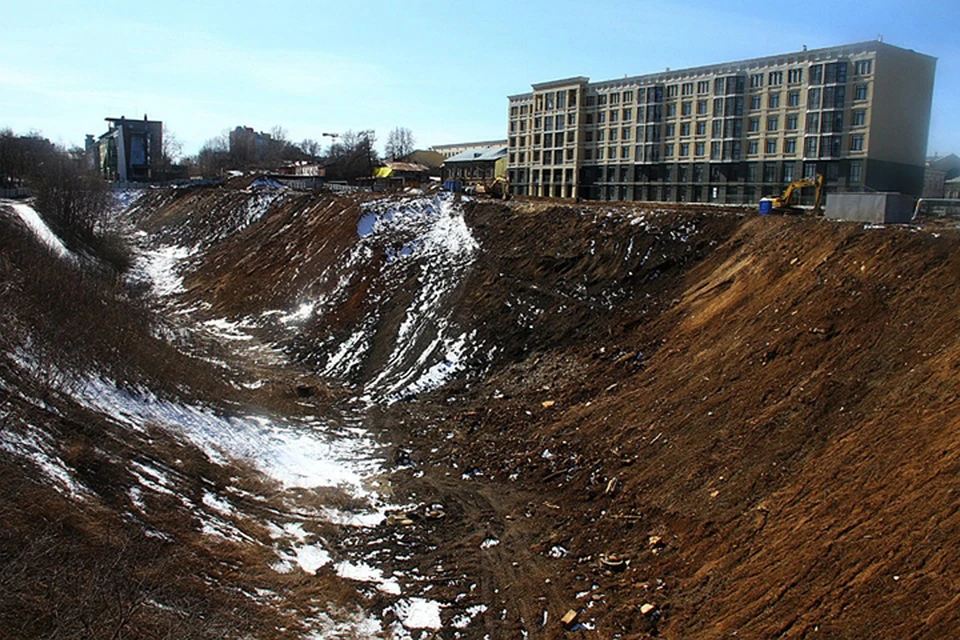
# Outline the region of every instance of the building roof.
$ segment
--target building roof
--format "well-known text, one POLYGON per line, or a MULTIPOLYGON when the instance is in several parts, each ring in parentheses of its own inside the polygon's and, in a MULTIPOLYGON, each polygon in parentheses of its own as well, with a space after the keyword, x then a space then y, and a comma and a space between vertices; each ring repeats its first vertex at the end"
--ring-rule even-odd
MULTIPOLYGON (((767 66, 773 64, 790 64, 801 60, 808 61, 883 49, 908 52, 934 60, 937 58, 911 50, 895 46, 876 40, 862 42, 816 49, 804 50, 787 53, 715 64, 658 72, 590 83, 591 88, 613 87, 617 86, 668 82, 691 76, 730 72, 739 72, 754 67, 767 66)), ((582 76, 569 79, 536 84, 532 85, 533 90, 537 91, 564 84, 573 84, 581 80, 590 80, 582 76)), ((530 92, 508 96, 510 100, 524 99, 532 94, 530 92)))
POLYGON ((493 140, 473 142, 466 142, 438 145, 434 145, 429 149, 434 150, 438 150, 463 147, 466 148, 474 148, 494 146, 505 146, 507 142, 505 138, 498 140, 493 140))
POLYGON ((497 146, 491 146, 466 150, 447 159, 445 163, 451 163, 481 161, 495 161, 507 156, 507 146, 497 146))

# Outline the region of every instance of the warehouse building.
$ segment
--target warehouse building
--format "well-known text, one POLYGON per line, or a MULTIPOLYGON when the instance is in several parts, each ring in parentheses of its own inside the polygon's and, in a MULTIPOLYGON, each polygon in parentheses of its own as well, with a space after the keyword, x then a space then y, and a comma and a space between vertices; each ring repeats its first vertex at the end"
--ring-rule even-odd
POLYGON ((508 176, 515 195, 584 199, 753 203, 797 179, 824 174, 828 191, 892 191, 919 197, 923 189, 925 160, 936 58, 875 41, 591 83, 585 76, 532 85, 532 92, 508 97, 508 176))

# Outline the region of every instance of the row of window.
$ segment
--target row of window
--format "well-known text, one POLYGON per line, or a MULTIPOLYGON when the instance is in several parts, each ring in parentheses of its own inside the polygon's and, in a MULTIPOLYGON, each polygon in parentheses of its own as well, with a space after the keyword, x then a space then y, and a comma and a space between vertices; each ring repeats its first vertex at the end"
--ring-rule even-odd
MULTIPOLYGON (((822 88, 812 88, 807 92, 807 109, 840 109, 844 107, 846 94, 844 87, 826 87, 822 88)), ((586 125, 633 121, 634 111, 632 106, 595 112, 589 112, 584 115, 586 125)), ((533 129, 549 131, 575 125, 576 121, 576 113, 533 117, 533 129)), ((742 97, 725 99, 716 97, 713 102, 713 116, 742 114, 742 97)), ((684 101, 680 102, 680 115, 684 117, 708 115, 708 100, 702 99, 695 101, 684 101)), ((646 121, 657 121, 663 117, 664 112, 660 105, 650 105, 646 111, 646 121)), ((855 85, 854 102, 866 101, 868 95, 868 84, 855 85)), ((767 93, 767 106, 771 109, 781 108, 781 92, 767 93)), ((511 120, 509 127, 511 133, 527 131, 528 119, 511 120)), ((787 95, 786 108, 800 107, 800 91, 790 91, 787 95)), ((757 110, 761 108, 762 95, 750 96, 750 110, 757 110)), ((667 103, 665 111, 667 119, 677 116, 677 103, 667 103)), ((637 122, 644 120, 644 109, 636 109, 637 122)))
MULTIPOLYGON (((732 88, 724 85, 731 81, 742 82, 742 78, 736 76, 729 78, 715 78, 711 80, 702 80, 666 85, 666 98, 682 96, 709 95, 712 83, 714 95, 730 94, 732 88)), ((635 97, 641 101, 646 97, 648 102, 659 102, 662 96, 663 86, 649 88, 656 91, 656 95, 646 94, 644 89, 607 92, 586 96, 586 106, 602 106, 633 102, 635 97)), ((802 84, 804 80, 804 68, 797 67, 792 69, 752 73, 749 77, 749 88, 775 87, 784 85, 784 78, 788 85, 802 84)), ((556 91, 543 92, 535 95, 533 109, 538 112, 576 107, 578 89, 564 89, 556 91)), ((810 65, 809 70, 809 85, 846 83, 848 66, 846 60, 832 63, 810 65)), ((853 67, 855 78, 872 74, 872 59, 854 61, 853 67)), ((513 105, 510 110, 511 116, 529 114, 528 105, 513 105)))
MULTIPOLYGON (((693 157, 706 158, 708 150, 710 160, 729 159, 739 159, 742 151, 741 143, 736 141, 728 145, 716 141, 708 143, 699 141, 691 143, 683 142, 678 144, 668 143, 663 145, 663 155, 664 159, 693 157), (723 153, 726 145, 728 153, 723 153)), ((584 161, 598 160, 631 159, 631 152, 637 161, 648 159, 645 147, 640 146, 632 147, 625 145, 584 149, 584 161)), ((842 136, 810 136, 803 140, 803 157, 837 157, 841 155, 842 147, 842 136)), ((533 150, 530 154, 531 163, 546 165, 569 163, 574 161, 575 150, 571 148, 552 150, 533 150)), ((777 155, 780 142, 779 138, 770 138, 763 140, 764 155, 777 155)), ((798 138, 784 138, 782 149, 782 155, 793 155, 797 153, 798 138)), ((849 136, 849 151, 864 151, 864 136, 859 134, 849 136)), ((746 144, 746 156, 755 156, 760 154, 760 140, 748 140, 746 144)), ((509 160, 510 164, 524 164, 527 160, 527 152, 510 153, 509 160)))
MULTIPOLYGON (((801 175, 805 178, 814 178, 821 169, 815 162, 787 162, 783 163, 748 164, 743 168, 736 166, 722 168, 716 165, 692 164, 668 164, 645 167, 614 166, 592 168, 588 183, 646 183, 657 182, 702 183, 707 181, 728 183, 743 180, 748 183, 764 182, 769 183, 789 183, 801 175)), ((547 169, 510 170, 511 184, 525 184, 528 178, 532 184, 565 182, 572 183, 574 176, 573 169, 547 169)), ((859 160, 847 164, 847 183, 862 183, 863 165, 859 160)), ((827 179, 836 180, 840 178, 840 167, 832 163, 826 166, 827 179)))
MULTIPOLYGON (((535 147, 548 147, 575 143, 575 130, 567 130, 554 133, 549 132, 509 137, 509 147, 527 147, 528 141, 535 147)), ((844 111, 807 112, 805 123, 805 133, 838 133, 844 130, 844 111)), ((702 120, 677 123, 663 124, 662 139, 676 138, 678 131, 680 137, 707 136, 708 121, 702 120)), ((584 137, 585 143, 621 140, 629 141, 633 134, 633 126, 614 128, 585 130, 584 137)), ((710 133, 713 138, 741 137, 743 133, 742 120, 725 120, 715 119, 710 122, 710 133)), ((766 116, 765 132, 778 132, 782 121, 784 131, 799 131, 799 113, 787 113, 782 120, 780 115, 766 116)), ((636 140, 657 141, 661 140, 661 131, 658 125, 636 128, 636 140)), ((851 128, 866 126, 866 110, 853 110, 851 128)), ((747 119, 747 134, 760 133, 762 121, 758 115, 747 119)))

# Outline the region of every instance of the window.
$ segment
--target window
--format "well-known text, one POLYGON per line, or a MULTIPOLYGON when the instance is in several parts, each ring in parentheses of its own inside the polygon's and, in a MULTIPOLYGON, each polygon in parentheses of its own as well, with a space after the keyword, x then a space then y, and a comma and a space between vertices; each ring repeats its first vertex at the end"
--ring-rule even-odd
POLYGON ((779 119, 778 116, 768 116, 767 121, 766 131, 778 131, 778 123, 779 119))
POLYGON ((565 150, 566 160, 571 162, 574 158, 573 159, 574 149, 572 148, 568 148, 565 150))
POLYGON ((784 146, 783 150, 784 154, 796 154, 796 138, 786 138, 784 141, 784 146))
POLYGON ((540 117, 535 117, 534 120, 534 129, 541 129, 542 127, 542 118, 540 117))
POLYGON ((669 103, 668 105, 667 103, 666 116, 668 117, 672 117, 676 116, 676 104, 674 103, 669 103))
POLYGON ((681 103, 681 115, 688 116, 692 114, 692 103, 689 101, 685 101, 681 103))
POLYGON ((758 155, 758 140, 751 140, 748 143, 747 155, 758 155))
POLYGON ((527 145, 527 136, 520 136, 519 141, 519 146, 524 147, 527 145))
POLYGON ((751 96, 750 103, 750 109, 755 110, 759 109, 761 105, 761 95, 755 95, 751 96))
POLYGON ((818 88, 813 88, 808 91, 808 96, 807 105, 808 109, 819 109, 821 101, 821 90, 818 88))
POLYGON ((558 131, 564 129, 565 123, 565 119, 563 114, 555 116, 555 127, 558 131))
POLYGON ((554 94, 551 92, 546 94, 545 98, 546 102, 545 109, 548 110, 554 109, 554 94))
POLYGON ((577 103, 577 89, 569 89, 568 92, 568 100, 570 108, 576 107, 577 103))
POLYGON ((678 85, 668 85, 666 95, 669 98, 678 96, 678 85))
POLYGON ((632 109, 630 108, 624 108, 622 111, 622 120, 624 121, 628 121, 632 119, 632 109))
POLYGON ((594 137, 594 132, 591 130, 587 130, 585 133, 585 142, 592 142, 594 137))
POLYGON ((709 80, 703 80, 697 82, 697 94, 704 94, 709 93, 709 89, 710 85, 709 80))
POLYGON ((521 120, 519 129, 522 132, 526 131, 527 121, 525 120, 521 120))
POLYGON ((773 71, 768 73, 768 85, 773 86, 781 85, 783 82, 783 71, 773 71))
POLYGON ((867 75, 872 73, 872 60, 862 60, 856 62, 855 65, 854 74, 858 76, 867 75))
POLYGON ((707 126, 705 121, 698 121, 696 124, 696 135, 701 136, 706 134, 706 126, 707 126))
POLYGON ((714 98, 713 103, 713 116, 723 116, 723 108, 724 102, 723 98, 714 98))
POLYGON ((679 155, 682 157, 687 157, 689 154, 689 143, 681 143, 679 146, 679 155))
POLYGON ((806 121, 806 129, 805 129, 807 133, 816 133, 819 129, 819 113, 808 113, 806 121))
POLYGON ((607 104, 607 95, 605 94, 601 94, 597 96, 597 102, 598 106, 603 106, 607 104))
POLYGON ((584 160, 592 160, 593 158, 593 149, 588 148, 584 150, 584 160))
POLYGON ((800 105, 800 90, 794 90, 789 92, 788 93, 788 107, 796 107, 800 105))
POLYGON ((752 88, 759 88, 763 86, 763 73, 758 73, 754 74, 751 74, 749 80, 749 86, 752 88))
POLYGON ((700 157, 705 155, 705 142, 695 142, 695 156, 700 157))
POLYGON ((867 99, 867 84, 858 84, 855 88, 855 93, 854 100, 858 101, 867 99))
POLYGON ((849 182, 859 183, 862 179, 862 162, 851 162, 849 165, 849 182))
POLYGON ((544 133, 543 139, 544 141, 543 146, 546 147, 550 147, 554 146, 553 143, 553 134, 549 133, 545 134, 544 133))
POLYGON ((574 126, 576 123, 576 114, 574 113, 569 113, 567 117, 567 121, 569 126, 574 126))
POLYGON ((612 93, 609 97, 609 101, 611 105, 615 105, 619 104, 620 97, 620 93, 612 93))
POLYGON ((575 139, 575 133, 573 130, 569 130, 566 135, 566 139, 567 143, 573 143, 575 139))
POLYGON ((809 80, 810 84, 823 84, 823 65, 814 65, 810 67, 809 80))
POLYGON ((597 142, 603 142, 604 140, 604 131, 605 130, 601 129, 596 131, 596 138, 597 142))
POLYGON ((864 135, 860 134, 850 136, 850 151, 862 151, 864 143, 864 135))
POLYGON ((664 145, 664 157, 673 157, 674 149, 674 144, 670 143, 672 144, 668 144, 664 145))
POLYGON ((609 120, 611 123, 615 123, 618 121, 618 117, 619 115, 618 110, 613 109, 615 110, 610 110, 609 115, 609 120))
POLYGON ((552 116, 545 116, 544 119, 544 131, 553 131, 553 124, 554 120, 552 116))
POLYGON ((783 182, 792 182, 794 179, 795 169, 795 165, 792 163, 786 163, 783 167, 783 182))
POLYGON ((510 116, 514 117, 518 115, 518 107, 516 106, 511 106, 510 109, 510 116))
POLYGON ((597 118, 596 120, 597 124, 601 124, 605 123, 606 116, 605 112, 602 111, 597 113, 597 118))
POLYGON ((808 137, 805 141, 804 155, 810 157, 816 156, 818 144, 817 145, 818 139, 815 137, 808 137))
POLYGON ((720 158, 721 146, 721 142, 711 142, 710 151, 710 157, 712 160, 716 160, 720 158))
POLYGON ((793 84, 801 83, 803 80, 803 70, 800 68, 796 68, 788 70, 788 83, 793 84))
POLYGON ((556 101, 558 109, 566 109, 566 95, 567 95, 565 91, 558 91, 556 95, 556 101))
POLYGON ((749 119, 748 124, 748 132, 758 132, 760 129, 760 117, 754 117, 749 119))
POLYGON ((614 128, 613 128, 609 130, 609 134, 608 139, 611 141, 615 141, 617 140, 617 136, 618 130, 614 128))
POLYGON ((515 162, 515 155, 512 151, 509 155, 509 162, 510 164, 514 164, 515 162))
POLYGON ((681 123, 680 130, 680 135, 685 137, 690 135, 690 122, 681 123))
POLYGON ((765 182, 777 182, 777 169, 776 165, 766 164, 764 167, 764 171, 763 173, 765 182))
POLYGON ((686 82, 688 83, 683 83, 682 88, 682 92, 681 92, 683 96, 687 96, 692 95, 694 90, 694 86, 693 82, 686 82))
POLYGON ((665 125, 665 130, 664 137, 671 138, 675 136, 675 126, 672 122, 665 125))
POLYGON ((554 164, 562 164, 563 160, 563 149, 559 149, 554 152, 554 164))
POLYGON ((786 120, 786 129, 790 131, 797 130, 798 126, 798 114, 788 114, 786 120))
POLYGON ((533 162, 539 162, 541 159, 541 151, 539 150, 534 150, 532 155, 533 159, 533 162))
POLYGON ((714 94, 724 94, 724 78, 715 78, 714 81, 714 94))
POLYGON ((621 131, 621 140, 622 140, 626 141, 630 139, 631 129, 628 127, 623 127, 621 131))
POLYGON ((719 120, 713 120, 711 126, 711 137, 718 138, 722 137, 722 121, 718 119, 719 120))
POLYGON ((866 112, 863 110, 856 110, 852 112, 852 126, 861 126, 865 125, 865 120, 866 112))
POLYGON ((629 150, 630 152, 630 148, 626 146, 622 147, 621 148, 621 159, 629 159, 630 155, 629 150))
POLYGON ((765 154, 775 154, 777 149, 777 139, 767 139, 765 145, 765 154))
POLYGON ((622 98, 623 102, 632 102, 634 98, 634 90, 627 90, 622 92, 622 98))
POLYGON ((780 92, 776 92, 769 94, 768 104, 768 108, 773 109, 779 108, 780 104, 780 92))
POLYGON ((708 101, 705 99, 701 99, 697 101, 697 106, 696 113, 699 115, 706 115, 708 111, 708 101))
POLYGON ((816 163, 805 163, 803 170, 805 179, 814 179, 817 174, 817 168, 816 163))

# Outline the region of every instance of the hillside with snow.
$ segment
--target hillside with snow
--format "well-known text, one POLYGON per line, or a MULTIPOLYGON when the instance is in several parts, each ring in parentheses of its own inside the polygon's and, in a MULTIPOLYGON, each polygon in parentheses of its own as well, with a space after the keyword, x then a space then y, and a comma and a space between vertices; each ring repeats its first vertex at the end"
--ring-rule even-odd
POLYGON ((0 475, 4 529, 0 534, 0 636, 72 638, 245 638, 788 637, 868 637, 876 628, 903 637, 949 637, 958 624, 950 586, 957 578, 954 460, 960 448, 959 236, 951 229, 875 227, 798 217, 759 217, 737 208, 473 201, 442 194, 346 195, 288 190, 266 181, 239 179, 222 185, 122 193, 115 211, 130 260, 110 262, 59 237, 30 202, 0 202, 0 475))

